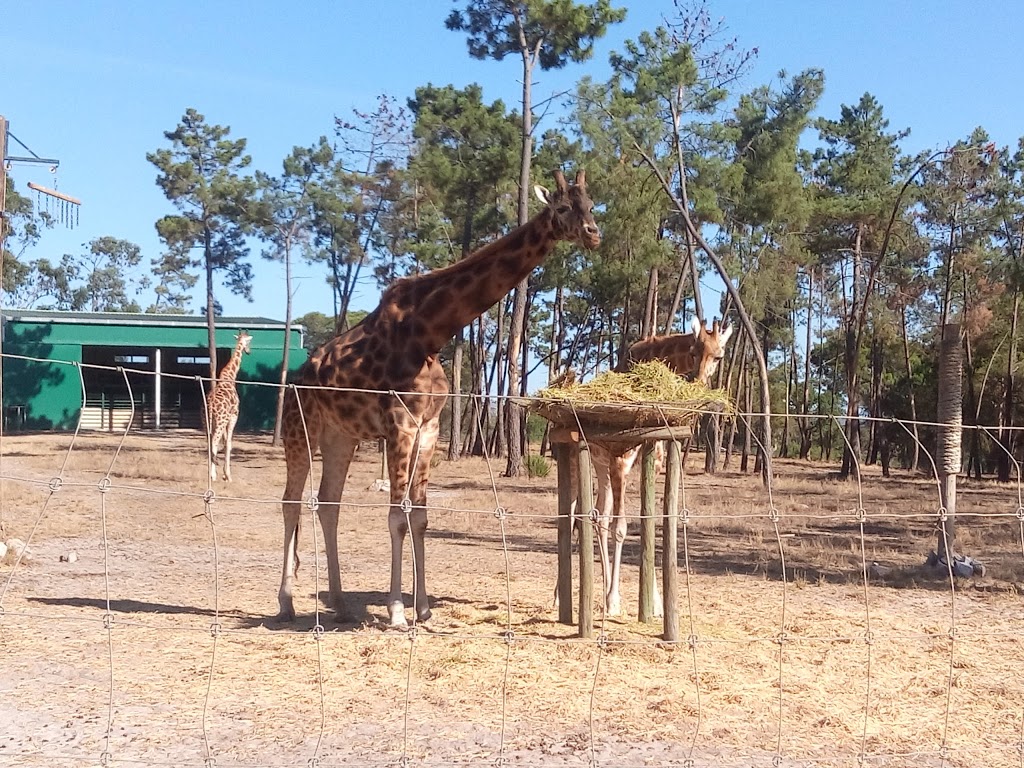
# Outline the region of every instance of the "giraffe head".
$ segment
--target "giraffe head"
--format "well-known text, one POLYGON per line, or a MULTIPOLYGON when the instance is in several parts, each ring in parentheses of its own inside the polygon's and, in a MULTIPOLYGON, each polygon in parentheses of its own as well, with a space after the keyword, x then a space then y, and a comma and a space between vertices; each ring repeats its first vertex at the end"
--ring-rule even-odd
POLYGON ((243 352, 247 354, 251 354, 251 348, 252 336, 247 331, 242 330, 235 337, 237 347, 243 352))
POLYGON ((592 214, 593 204, 586 190, 585 171, 581 169, 577 172, 575 183, 570 186, 560 169, 554 172, 556 187, 553 192, 540 185, 535 186, 535 194, 553 213, 553 226, 557 237, 576 244, 589 250, 599 247, 601 234, 592 214))
POLYGON ((695 315, 692 321, 691 326, 694 342, 693 350, 694 364, 694 380, 705 384, 709 383, 725 353, 725 347, 734 330, 731 325, 721 326, 718 319, 714 320, 710 333, 695 315))

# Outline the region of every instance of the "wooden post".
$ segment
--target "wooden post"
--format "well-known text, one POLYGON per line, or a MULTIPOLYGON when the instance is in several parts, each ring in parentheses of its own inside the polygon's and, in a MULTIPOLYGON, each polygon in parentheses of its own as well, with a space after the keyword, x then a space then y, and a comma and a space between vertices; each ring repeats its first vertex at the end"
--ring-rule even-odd
POLYGON ((663 638, 667 641, 675 641, 679 640, 678 601, 677 543, 678 510, 680 495, 681 464, 680 445, 678 440, 668 440, 668 447, 666 473, 666 485, 662 523, 662 566, 663 588, 663 638))
POLYGON ((960 324, 945 324, 942 329, 938 375, 938 388, 937 421, 944 426, 939 428, 938 441, 938 469, 941 503, 945 513, 940 522, 936 552, 952 568, 955 555, 955 523, 957 488, 957 476, 961 468, 962 422, 962 367, 960 324))
POLYGON ((638 621, 645 623, 653 621, 655 614, 654 598, 655 592, 654 588, 656 571, 655 564, 655 506, 656 502, 655 487, 655 441, 643 442, 641 465, 641 516, 640 531, 641 553, 638 621))
MULTIPOLYGON (((2 279, 6 268, 5 256, 6 238, 8 229, 6 213, 6 189, 7 183, 6 170, 7 140, 8 122, 4 116, 0 114, 0 308, 4 305, 3 291, 4 287, 2 279)), ((0 331, 0 403, 3 398, 2 352, 3 335, 0 331)), ((2 425, 0 425, 0 437, 2 437, 2 425)), ((0 317, 0 326, 4 318, 0 317)))
POLYGON ((571 466, 571 452, 577 450, 575 445, 559 443, 551 443, 552 452, 557 462, 558 506, 557 550, 558 566, 557 591, 559 622, 565 624, 573 624, 572 589, 572 560, 571 556, 572 538, 572 504, 575 493, 572 487, 571 466))
POLYGON ((582 638, 590 638, 593 634, 593 588, 594 572, 593 525, 591 514, 594 507, 593 480, 593 469, 589 447, 585 439, 578 441, 579 461, 579 486, 577 498, 577 523, 579 527, 579 552, 580 574, 579 605, 578 613, 579 617, 578 635, 582 638))
POLYGON ((720 447, 720 416, 716 413, 708 413, 702 418, 703 426, 701 431, 705 438, 705 474, 712 475, 717 472, 720 447))

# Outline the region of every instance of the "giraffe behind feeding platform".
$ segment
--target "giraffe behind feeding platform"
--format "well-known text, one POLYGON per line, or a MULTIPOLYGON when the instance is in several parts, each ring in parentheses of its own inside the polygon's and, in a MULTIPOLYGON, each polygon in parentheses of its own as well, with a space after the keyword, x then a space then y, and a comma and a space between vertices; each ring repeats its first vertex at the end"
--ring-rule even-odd
MULTIPOLYGON (((626 479, 640 454, 641 446, 617 442, 602 442, 595 440, 589 442, 595 472, 598 539, 604 582, 606 615, 615 616, 621 614, 620 579, 623 544, 627 533, 627 522, 623 507, 623 492, 626 479), (610 552, 610 538, 615 543, 610 552)), ((676 374, 707 385, 724 356, 726 345, 733 332, 732 325, 722 326, 716 318, 710 331, 694 316, 690 333, 648 337, 631 345, 615 368, 619 372, 629 371, 635 364, 660 359, 676 374)), ((663 450, 658 442, 656 458, 658 465, 662 462, 663 450)), ((579 469, 572 461, 571 471, 574 478, 579 469)), ((654 606, 660 611, 661 599, 655 597, 654 606)))

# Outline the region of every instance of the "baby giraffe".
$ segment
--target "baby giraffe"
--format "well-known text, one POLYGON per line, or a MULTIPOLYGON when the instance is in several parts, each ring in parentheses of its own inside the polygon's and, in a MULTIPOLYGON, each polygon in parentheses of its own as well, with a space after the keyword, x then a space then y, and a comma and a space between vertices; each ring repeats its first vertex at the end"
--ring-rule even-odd
POLYGON ((233 432, 239 416, 239 399, 236 387, 236 380, 243 353, 247 354, 251 352, 252 336, 243 330, 235 337, 236 343, 232 356, 221 371, 216 384, 207 399, 207 416, 205 422, 208 428, 210 472, 210 479, 215 481, 217 477, 217 455, 220 449, 224 448, 223 478, 227 481, 231 481, 230 461, 232 449, 233 432))

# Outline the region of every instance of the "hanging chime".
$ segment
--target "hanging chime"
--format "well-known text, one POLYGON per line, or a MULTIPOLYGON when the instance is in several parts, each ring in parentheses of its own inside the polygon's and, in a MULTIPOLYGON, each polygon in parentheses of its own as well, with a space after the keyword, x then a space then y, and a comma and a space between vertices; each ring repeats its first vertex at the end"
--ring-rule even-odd
POLYGON ((43 210, 45 205, 45 212, 71 230, 79 223, 79 211, 81 203, 79 199, 66 195, 53 189, 29 182, 28 187, 36 192, 36 210, 43 210))

